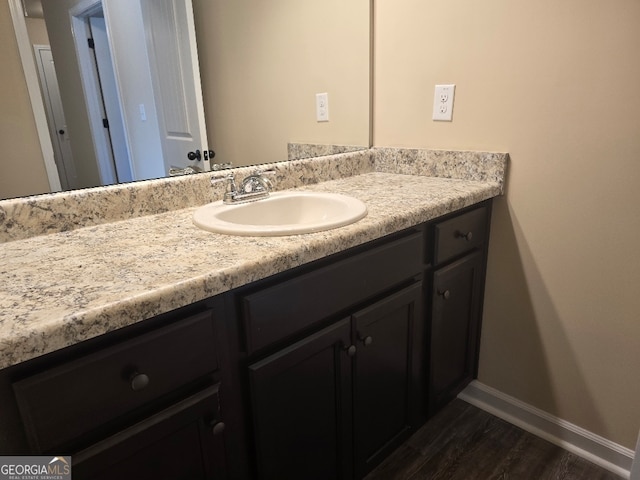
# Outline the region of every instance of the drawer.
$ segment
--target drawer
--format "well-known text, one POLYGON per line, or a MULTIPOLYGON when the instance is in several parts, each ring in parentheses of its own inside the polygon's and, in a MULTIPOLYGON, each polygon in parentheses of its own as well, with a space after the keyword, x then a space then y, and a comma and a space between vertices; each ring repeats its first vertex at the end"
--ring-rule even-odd
POLYGON ((439 223, 435 224, 435 263, 439 264, 466 252, 479 247, 484 243, 487 229, 487 224, 488 212, 486 207, 481 207, 439 223))
POLYGON ((13 383, 13 387, 30 444, 38 453, 50 451, 71 441, 121 416, 193 381, 217 369, 217 363, 214 347, 212 313, 208 311, 103 349, 13 383))
POLYGON ((250 353, 304 330, 313 324, 384 291, 421 273, 423 266, 423 236, 420 231, 408 236, 371 249, 335 263, 296 277, 246 296, 242 300, 242 312, 247 338, 247 347, 250 353))
POLYGON ((219 415, 218 384, 208 387, 133 425, 73 455, 73 479, 112 480, 169 479, 185 479, 194 480, 206 478, 224 479, 224 437, 223 432, 224 426, 219 415))

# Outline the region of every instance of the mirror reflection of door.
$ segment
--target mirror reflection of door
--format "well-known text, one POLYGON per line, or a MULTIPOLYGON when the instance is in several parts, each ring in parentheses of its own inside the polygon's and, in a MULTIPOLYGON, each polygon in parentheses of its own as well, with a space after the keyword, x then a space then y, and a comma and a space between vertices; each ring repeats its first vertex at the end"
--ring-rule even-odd
POLYGON ((104 125, 109 142, 110 150, 106 153, 111 154, 103 160, 109 162, 115 172, 115 182, 128 182, 133 180, 128 146, 121 111, 117 84, 108 40, 106 23, 101 10, 98 14, 88 17, 89 28, 92 40, 92 48, 94 55, 97 77, 99 81, 101 106, 104 111, 106 121, 104 125))
POLYGON ((54 153, 54 157, 62 189, 72 189, 77 188, 77 180, 65 117, 51 50, 48 45, 34 45, 35 56, 43 98, 45 106, 50 135, 54 153))
POLYGON ((171 168, 197 167, 205 170, 209 167, 202 161, 193 162, 187 158, 188 152, 203 149, 206 144, 206 135, 191 0, 158 0, 134 2, 122 0, 84 0, 70 10, 77 54, 102 185, 119 181, 141 180, 166 176, 171 168), (83 35, 89 35, 93 40, 97 70, 90 65, 95 56, 86 54, 83 35), (108 130, 104 131, 101 116, 108 119, 108 130))
POLYGON ((209 162, 206 158, 194 161, 188 159, 187 152, 199 150, 207 150, 207 137, 195 32, 193 9, 191 0, 141 0, 142 16, 147 37, 147 48, 149 55, 153 88, 158 117, 162 149, 166 171, 172 168, 196 167, 210 170, 209 162))
MULTIPOLYGON (((66 117, 65 128, 55 128, 61 121, 51 121, 52 142, 55 146, 60 141, 52 133, 64 130, 62 145, 76 158, 58 162, 58 173, 64 189, 77 188, 167 176, 171 168, 195 167, 209 170, 209 162, 189 160, 187 154, 192 151, 208 149, 191 0, 157 0, 133 2, 129 0, 70 0, 66 2, 47 2, 44 17, 55 19, 57 28, 47 25, 53 56, 62 68, 53 78, 60 85, 59 105, 64 106, 66 117), (68 75, 76 75, 76 87, 64 89, 68 75), (88 49, 88 38, 92 38, 95 50, 88 49), (85 142, 78 150, 74 145, 76 141, 85 142), (72 63, 62 59, 69 56, 76 57, 72 63), (74 106, 67 109, 67 102, 74 102, 74 106), (63 25, 65 17, 72 25, 63 25), (78 133, 78 124, 85 132, 78 133), (75 73, 69 70, 75 64, 75 73)), ((63 158, 56 147, 56 158, 63 158)))

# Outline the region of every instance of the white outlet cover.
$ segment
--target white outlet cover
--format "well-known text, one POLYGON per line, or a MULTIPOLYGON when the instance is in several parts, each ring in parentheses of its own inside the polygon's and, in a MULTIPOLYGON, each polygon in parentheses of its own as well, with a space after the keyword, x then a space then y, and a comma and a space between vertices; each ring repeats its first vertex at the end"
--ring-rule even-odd
POLYGON ((455 84, 450 84, 446 85, 435 85, 433 108, 433 112, 432 119, 435 121, 452 121, 453 108, 455 89, 455 84))

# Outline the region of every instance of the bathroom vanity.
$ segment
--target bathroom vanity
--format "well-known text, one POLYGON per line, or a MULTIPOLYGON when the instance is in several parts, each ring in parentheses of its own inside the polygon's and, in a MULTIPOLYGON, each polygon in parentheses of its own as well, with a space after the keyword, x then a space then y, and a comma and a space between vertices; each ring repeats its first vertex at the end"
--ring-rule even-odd
POLYGON ((239 378, 246 378, 250 428, 259 478, 361 478, 469 383, 476 373, 480 314, 491 202, 484 202, 467 210, 404 230, 299 269, 231 292, 230 304, 240 341, 234 351, 238 356, 232 363, 239 378))
MULTIPOLYGON (((290 237, 231 237, 198 230, 191 222, 192 208, 3 244, 0 253, 4 259, 45 248, 49 263, 39 274, 49 272, 50 290, 34 292, 26 307, 15 302, 14 325, 3 329, 0 381, 0 452, 4 454, 72 454, 74 478, 231 478, 236 479, 361 478, 451 399, 476 375, 492 197, 500 194, 501 186, 491 182, 373 172, 313 185, 306 188, 352 195, 367 203, 369 214, 357 223, 330 231, 290 237), (139 239, 152 237, 153 245, 134 246, 139 239), (64 304, 75 294, 83 308, 64 304), (64 294, 56 290, 56 281, 67 282, 64 294), (107 287, 90 289, 91 277, 107 287), (62 258, 70 248, 77 256, 62 258)), ((37 274, 39 260, 21 260, 31 278, 14 278, 14 288, 2 298, 3 306, 37 274)))

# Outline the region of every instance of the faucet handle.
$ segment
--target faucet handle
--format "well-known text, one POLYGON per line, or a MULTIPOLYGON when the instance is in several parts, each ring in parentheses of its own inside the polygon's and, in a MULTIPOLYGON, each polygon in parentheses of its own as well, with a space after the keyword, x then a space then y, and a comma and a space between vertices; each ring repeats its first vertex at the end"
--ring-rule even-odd
POLYGON ((256 168, 253 172, 253 175, 258 176, 262 176, 267 175, 271 176, 276 174, 278 172, 274 169, 268 169, 264 170, 260 168, 256 168))
POLYGON ((232 196, 237 194, 237 185, 236 185, 234 173, 229 173, 225 175, 216 176, 212 176, 210 181, 212 186, 218 183, 223 182, 227 182, 226 190, 225 193, 225 197, 232 196))
POLYGON ((213 175, 210 180, 212 186, 218 183, 225 182, 234 181, 235 183, 235 178, 233 173, 226 173, 228 174, 220 175, 213 175))
POLYGON ((262 185, 267 191, 271 191, 273 189, 273 185, 272 181, 268 178, 265 177, 270 176, 274 176, 278 173, 275 169, 271 169, 263 170, 260 168, 256 168, 252 176, 258 177, 263 185, 262 185))
POLYGON ((238 194, 238 190, 236 185, 234 173, 229 173, 225 175, 217 175, 212 176, 210 181, 212 186, 218 183, 227 182, 226 189, 223 198, 224 203, 232 202, 238 194))

